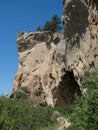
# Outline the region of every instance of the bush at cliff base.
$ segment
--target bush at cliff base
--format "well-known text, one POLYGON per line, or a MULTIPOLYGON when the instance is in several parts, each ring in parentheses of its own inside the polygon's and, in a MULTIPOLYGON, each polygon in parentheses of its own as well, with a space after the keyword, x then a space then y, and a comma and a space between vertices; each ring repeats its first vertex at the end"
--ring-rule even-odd
POLYGON ((32 104, 32 101, 26 100, 20 99, 22 100, 6 99, 5 97, 1 97, 0 100, 0 130, 35 130, 40 127, 45 127, 49 125, 47 124, 51 124, 55 122, 51 119, 52 113, 52 108, 48 107, 47 108, 45 107, 41 107, 37 105, 32 104))
POLYGON ((80 98, 82 99, 76 98, 76 103, 74 111, 71 117, 71 121, 72 123, 71 127, 68 128, 68 130, 98 130, 98 72, 93 72, 92 74, 88 73, 87 72, 84 80, 82 84, 83 87, 87 88, 87 93, 84 97, 80 98))

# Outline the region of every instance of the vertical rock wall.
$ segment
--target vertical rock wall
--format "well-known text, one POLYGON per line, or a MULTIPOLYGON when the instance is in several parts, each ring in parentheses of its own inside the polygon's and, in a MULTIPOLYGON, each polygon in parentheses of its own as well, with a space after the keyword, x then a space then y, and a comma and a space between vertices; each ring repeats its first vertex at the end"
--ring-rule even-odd
POLYGON ((27 87, 30 91, 31 94, 30 97, 37 102, 41 104, 46 104, 54 106, 55 102, 54 96, 53 96, 55 92, 55 89, 57 89, 58 85, 61 80, 62 74, 63 76, 64 62, 65 46, 65 42, 63 33, 57 33, 51 34, 48 32, 34 32, 36 33, 31 32, 25 33, 21 32, 20 34, 19 32, 17 39, 17 43, 19 59, 18 71, 16 74, 14 82, 13 92, 17 91, 17 90, 22 88, 20 87, 27 87))
POLYGON ((65 31, 65 35, 64 33, 66 44, 65 57, 65 61, 66 69, 69 70, 73 70, 75 78, 79 80, 78 81, 83 79, 84 75, 84 70, 92 71, 98 69, 98 1, 96 0, 63 0, 64 8, 62 19, 64 25, 65 31))
POLYGON ((88 70, 90 71, 97 70, 98 68, 98 1, 96 0, 63 0, 64 8, 62 19, 64 26, 65 30, 63 35, 63 33, 59 33, 49 34, 49 32, 38 32, 32 33, 34 32, 24 33, 22 32, 18 34, 17 43, 19 59, 18 71, 16 74, 14 84, 13 92, 17 91, 19 89, 24 86, 28 88, 29 89, 31 94, 31 98, 40 104, 45 104, 50 105, 53 107, 55 105, 59 105, 72 104, 74 101, 74 97, 75 93, 76 93, 81 96, 81 93, 79 85, 80 81, 83 79, 84 75, 84 70, 88 70))
POLYGON ((30 32, 32 33, 20 33, 18 34, 17 43, 19 59, 18 72, 17 72, 15 77, 14 84, 13 93, 18 90, 24 87, 27 87, 30 91, 30 97, 36 102, 42 105, 51 105, 53 108, 55 105, 59 105, 72 104, 74 100, 74 97, 75 93, 81 95, 81 93, 78 85, 74 78, 73 72, 67 71, 66 73, 65 68, 65 43, 64 34, 62 33, 55 33, 51 35, 50 33, 46 32, 34 32, 36 33, 30 32))

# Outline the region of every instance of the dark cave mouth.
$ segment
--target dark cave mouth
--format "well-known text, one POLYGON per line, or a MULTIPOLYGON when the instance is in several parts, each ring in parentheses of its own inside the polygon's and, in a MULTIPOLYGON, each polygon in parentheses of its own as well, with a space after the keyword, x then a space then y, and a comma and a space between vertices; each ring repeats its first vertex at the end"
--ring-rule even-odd
POLYGON ((81 96, 81 92, 80 87, 76 80, 75 79, 73 72, 74 71, 66 71, 62 78, 61 82, 60 82, 57 90, 54 95, 54 98, 56 98, 55 106, 67 105, 71 105, 74 104, 75 94, 79 95, 80 96, 81 96))

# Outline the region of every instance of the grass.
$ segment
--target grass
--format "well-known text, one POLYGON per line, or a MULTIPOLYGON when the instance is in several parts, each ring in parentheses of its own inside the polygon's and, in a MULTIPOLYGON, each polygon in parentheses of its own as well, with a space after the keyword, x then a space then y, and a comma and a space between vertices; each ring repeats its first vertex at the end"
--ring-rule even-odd
POLYGON ((70 114, 72 114, 74 107, 74 105, 66 105, 62 106, 57 106, 53 109, 56 111, 57 111, 63 116, 67 118, 68 118, 70 114))
POLYGON ((58 124, 56 123, 52 124, 50 124, 46 127, 42 127, 37 129, 38 130, 57 130, 58 126, 58 124))

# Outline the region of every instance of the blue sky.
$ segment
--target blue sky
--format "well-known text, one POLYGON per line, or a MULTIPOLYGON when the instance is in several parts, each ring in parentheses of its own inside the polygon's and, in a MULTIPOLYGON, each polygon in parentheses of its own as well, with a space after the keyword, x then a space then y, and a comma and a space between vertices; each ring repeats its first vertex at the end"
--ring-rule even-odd
POLYGON ((42 26, 44 25, 45 21, 50 20, 52 16, 56 14, 61 18, 63 9, 62 0, 0 0, 0 94, 7 94, 12 91, 14 81, 14 77, 18 69, 18 57, 16 40, 18 32, 27 32, 32 31, 34 32, 39 25, 42 26))

